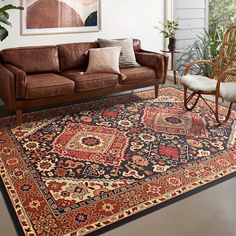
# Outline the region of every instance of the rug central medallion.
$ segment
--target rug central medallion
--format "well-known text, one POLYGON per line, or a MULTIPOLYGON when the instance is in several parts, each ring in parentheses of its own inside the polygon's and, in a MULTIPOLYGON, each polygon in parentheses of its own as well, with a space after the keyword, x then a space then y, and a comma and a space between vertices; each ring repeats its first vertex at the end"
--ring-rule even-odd
POLYGON ((112 128, 80 124, 74 124, 70 123, 62 133, 54 142, 54 151, 61 155, 71 159, 78 160, 84 160, 97 162, 106 164, 114 166, 119 166, 129 139, 123 134, 112 128))

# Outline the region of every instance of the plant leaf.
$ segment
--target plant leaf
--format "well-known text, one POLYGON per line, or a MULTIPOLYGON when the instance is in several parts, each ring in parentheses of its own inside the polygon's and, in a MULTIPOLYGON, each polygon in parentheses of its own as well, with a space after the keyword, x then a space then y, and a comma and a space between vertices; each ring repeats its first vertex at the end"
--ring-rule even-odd
POLYGON ((15 9, 23 10, 24 8, 21 6, 15 6, 11 4, 8 4, 0 8, 0 12, 4 12, 8 10, 15 9))
POLYGON ((11 23, 7 20, 9 19, 9 14, 6 12, 0 12, 0 22, 5 23, 3 24, 10 25, 11 27, 11 23))
POLYGON ((8 32, 5 28, 0 25, 0 40, 2 41, 8 36, 8 32))

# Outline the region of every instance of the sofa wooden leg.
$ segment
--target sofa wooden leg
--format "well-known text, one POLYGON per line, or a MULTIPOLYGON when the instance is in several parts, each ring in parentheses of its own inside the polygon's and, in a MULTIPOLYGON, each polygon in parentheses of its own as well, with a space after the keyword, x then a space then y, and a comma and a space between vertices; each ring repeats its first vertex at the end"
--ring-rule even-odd
POLYGON ((157 98, 158 97, 159 85, 155 85, 155 98, 157 98))
POLYGON ((22 110, 16 110, 16 116, 17 126, 21 125, 22 123, 22 110))
POLYGON ((4 115, 8 115, 10 111, 9 112, 9 108, 5 105, 3 109, 3 112, 6 114, 4 115))

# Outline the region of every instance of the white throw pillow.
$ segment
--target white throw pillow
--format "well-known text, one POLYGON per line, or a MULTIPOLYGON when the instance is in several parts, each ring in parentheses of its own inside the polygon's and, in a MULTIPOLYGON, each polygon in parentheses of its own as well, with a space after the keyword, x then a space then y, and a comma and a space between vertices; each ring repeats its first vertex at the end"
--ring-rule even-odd
POLYGON ((111 73, 115 73, 120 74, 119 65, 119 59, 121 51, 121 47, 119 46, 115 47, 99 48, 91 48, 89 51, 89 62, 88 67, 85 73, 94 73, 98 72, 111 73))

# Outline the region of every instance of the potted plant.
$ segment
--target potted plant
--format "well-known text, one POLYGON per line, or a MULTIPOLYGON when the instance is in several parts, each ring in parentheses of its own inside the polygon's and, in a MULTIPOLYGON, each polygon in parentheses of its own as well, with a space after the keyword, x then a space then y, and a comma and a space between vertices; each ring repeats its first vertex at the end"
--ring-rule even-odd
POLYGON ((163 23, 161 23, 163 27, 163 29, 158 28, 160 27, 155 26, 155 28, 159 30, 161 34, 162 32, 165 38, 169 38, 169 43, 168 48, 170 51, 174 51, 176 47, 176 34, 179 29, 179 25, 177 20, 173 21, 167 20, 163 23))
POLYGON ((9 15, 7 11, 13 9, 23 10, 24 8, 20 6, 16 6, 11 4, 7 4, 1 7, 0 8, 0 40, 3 41, 8 35, 8 30, 2 25, 7 25, 11 26, 11 23, 7 20, 9 20, 9 15))

